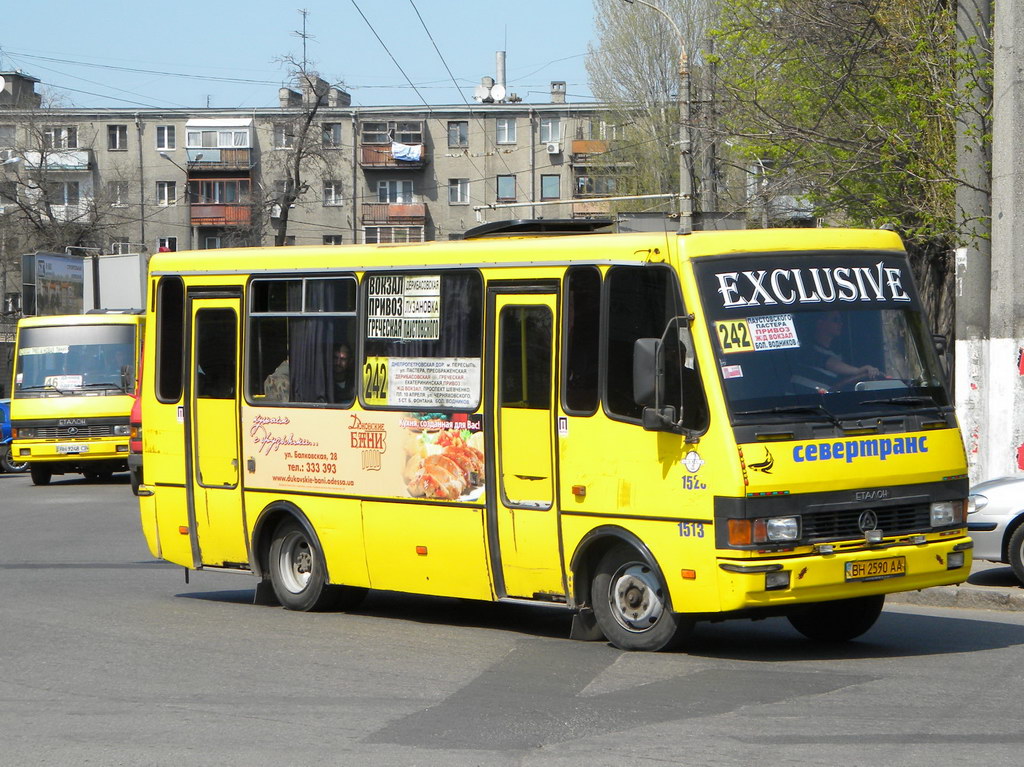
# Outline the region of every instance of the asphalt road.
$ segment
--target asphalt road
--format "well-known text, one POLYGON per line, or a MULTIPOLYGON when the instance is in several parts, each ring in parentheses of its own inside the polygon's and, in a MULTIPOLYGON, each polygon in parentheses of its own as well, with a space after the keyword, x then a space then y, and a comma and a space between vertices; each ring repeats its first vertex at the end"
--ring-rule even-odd
POLYGON ((810 644, 780 619, 703 625, 686 654, 630 654, 602 644, 569 641, 569 617, 553 610, 375 593, 357 613, 301 614, 251 605, 253 580, 241 575, 194 573, 187 585, 181 569, 152 560, 145 546, 127 481, 102 485, 58 477, 50 487, 35 488, 25 476, 0 475, 0 765, 753 765, 1018 765, 1024 742, 1021 695, 1024 660, 1024 612, 891 604, 864 639, 836 648, 810 644))

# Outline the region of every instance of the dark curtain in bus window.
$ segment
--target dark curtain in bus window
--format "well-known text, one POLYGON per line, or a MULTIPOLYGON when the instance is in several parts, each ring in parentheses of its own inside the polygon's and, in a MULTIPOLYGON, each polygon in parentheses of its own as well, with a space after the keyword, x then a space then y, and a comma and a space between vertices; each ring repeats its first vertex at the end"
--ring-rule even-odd
POLYGON ((600 317, 600 275, 597 269, 590 267, 570 269, 566 281, 564 322, 566 338, 565 347, 565 405, 567 411, 590 414, 596 411, 598 406, 598 372, 600 317))
POLYGON ((234 311, 227 309, 200 309, 196 315, 196 367, 195 376, 197 397, 213 399, 230 399, 234 397, 236 364, 236 317, 234 311))
POLYGON ((503 310, 501 315, 500 388, 500 406, 510 408, 549 409, 551 405, 550 393, 551 373, 552 317, 547 307, 510 307, 503 310))
POLYGON ((635 341, 639 338, 661 338, 669 319, 684 312, 679 291, 670 269, 646 266, 642 267, 617 267, 610 270, 607 281, 608 315, 606 402, 609 411, 622 416, 640 419, 642 408, 633 400, 632 362, 635 341))

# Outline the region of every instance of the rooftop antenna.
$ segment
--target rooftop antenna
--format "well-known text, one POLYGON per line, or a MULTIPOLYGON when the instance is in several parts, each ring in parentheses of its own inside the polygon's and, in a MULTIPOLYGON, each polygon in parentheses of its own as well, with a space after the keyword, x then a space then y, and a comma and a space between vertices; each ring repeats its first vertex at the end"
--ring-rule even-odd
POLYGON ((293 31, 292 35, 302 39, 302 71, 305 72, 307 68, 307 41, 311 39, 315 39, 315 36, 308 34, 306 30, 306 23, 309 12, 307 9, 297 9, 302 16, 302 31, 293 31))

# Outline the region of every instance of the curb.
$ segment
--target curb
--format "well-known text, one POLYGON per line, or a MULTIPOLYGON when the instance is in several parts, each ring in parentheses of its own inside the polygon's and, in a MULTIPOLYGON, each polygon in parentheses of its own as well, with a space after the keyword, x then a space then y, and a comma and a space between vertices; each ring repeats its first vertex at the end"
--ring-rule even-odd
POLYGON ((887 601, 896 604, 908 604, 933 607, 1012 611, 1024 611, 1024 589, 1016 588, 982 588, 970 585, 936 587, 917 591, 895 593, 887 595, 887 601))

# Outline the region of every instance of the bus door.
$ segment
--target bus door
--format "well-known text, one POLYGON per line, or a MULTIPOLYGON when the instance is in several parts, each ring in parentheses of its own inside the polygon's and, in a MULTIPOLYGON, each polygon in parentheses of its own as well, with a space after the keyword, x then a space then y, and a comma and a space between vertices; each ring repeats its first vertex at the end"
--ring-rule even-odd
POLYGON ((191 527, 194 531, 193 554, 198 563, 206 565, 249 565, 242 504, 239 463, 239 385, 238 364, 240 299, 236 297, 190 297, 191 341, 188 456, 191 527))
POLYGON ((561 564, 558 513, 555 505, 554 416, 554 361, 557 296, 555 292, 504 292, 499 288, 491 288, 488 337, 494 341, 490 353, 489 429, 494 445, 488 494, 492 559, 499 596, 530 598, 566 594, 561 564))

